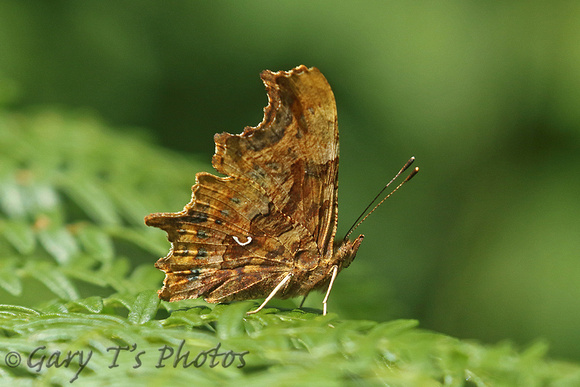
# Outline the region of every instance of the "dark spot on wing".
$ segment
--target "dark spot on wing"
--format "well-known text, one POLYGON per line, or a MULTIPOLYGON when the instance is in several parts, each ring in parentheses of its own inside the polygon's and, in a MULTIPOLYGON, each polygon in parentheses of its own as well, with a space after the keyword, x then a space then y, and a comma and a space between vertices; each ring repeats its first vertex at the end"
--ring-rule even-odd
POLYGON ((192 269, 194 270, 190 270, 190 275, 187 276, 187 280, 190 281, 196 280, 199 277, 200 271, 199 269, 192 269))
POLYGON ((194 211, 190 211, 189 215, 183 217, 183 220, 187 222, 194 223, 202 223, 207 221, 208 217, 206 213, 194 211))

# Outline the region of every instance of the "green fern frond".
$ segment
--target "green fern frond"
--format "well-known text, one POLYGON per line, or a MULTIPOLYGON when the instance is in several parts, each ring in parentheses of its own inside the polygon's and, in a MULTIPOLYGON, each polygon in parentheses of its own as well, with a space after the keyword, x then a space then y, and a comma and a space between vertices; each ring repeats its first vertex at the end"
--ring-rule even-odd
POLYGON ((116 291, 141 290, 149 288, 150 284, 136 283, 133 273, 146 274, 144 278, 156 277, 159 282, 163 276, 151 266, 151 257, 164 255, 167 248, 165 236, 143 227, 143 215, 168 205, 173 209, 181 208, 183 203, 173 203, 161 193, 159 187, 173 186, 182 193, 184 202, 191 183, 191 175, 179 172, 179 166, 186 171, 195 171, 195 165, 175 155, 163 155, 135 136, 110 131, 89 117, 73 115, 60 115, 46 110, 26 116, 0 112, 0 166, 0 245, 3 257, 1 263, 0 290, 19 298, 12 301, 31 306, 55 297, 67 300, 75 300, 95 293, 104 296, 116 291), (36 290, 34 295, 25 293, 30 287, 36 290))
POLYGON ((80 115, 39 112, 26 116, 0 111, 0 328, 0 385, 138 385, 161 386, 223 385, 282 386, 307 385, 470 386, 580 386, 580 366, 546 359, 546 345, 539 342, 519 353, 510 343, 485 346, 418 329, 416 321, 400 320, 385 322, 342 320, 335 314, 325 316, 303 310, 266 309, 248 317, 245 312, 257 306, 254 301, 209 305, 202 300, 187 300, 174 303, 159 301, 156 292, 164 277, 152 264, 169 249, 164 233, 144 227, 143 216, 153 211, 178 211, 189 199, 194 172, 210 169, 159 149, 132 133, 113 132, 94 120, 80 115))

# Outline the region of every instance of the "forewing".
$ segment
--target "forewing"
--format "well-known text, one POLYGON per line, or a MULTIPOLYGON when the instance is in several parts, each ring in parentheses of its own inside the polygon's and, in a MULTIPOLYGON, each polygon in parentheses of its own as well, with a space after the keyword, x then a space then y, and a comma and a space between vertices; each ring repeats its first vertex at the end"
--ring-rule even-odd
POLYGON ((244 177, 260 186, 274 205, 295 222, 306 228, 316 242, 321 254, 331 252, 336 227, 338 154, 338 134, 335 99, 331 89, 324 76, 315 68, 301 66, 289 72, 276 72, 264 71, 261 76, 267 90, 269 103, 265 110, 264 120, 256 127, 247 127, 241 135, 222 133, 215 136, 216 152, 213 158, 213 165, 219 172, 231 176, 244 177))

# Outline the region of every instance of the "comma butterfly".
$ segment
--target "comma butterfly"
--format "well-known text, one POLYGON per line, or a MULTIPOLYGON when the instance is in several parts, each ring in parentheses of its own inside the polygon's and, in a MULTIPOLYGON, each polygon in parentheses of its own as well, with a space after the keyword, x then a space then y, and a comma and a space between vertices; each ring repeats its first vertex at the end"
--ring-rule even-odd
POLYGON ((351 242, 347 237, 335 242, 338 204, 337 200, 339 149, 336 106, 333 93, 326 79, 318 69, 300 66, 288 72, 263 71, 261 77, 267 89, 269 104, 264 110, 264 119, 258 126, 245 128, 240 135, 222 133, 214 136, 216 149, 212 161, 214 168, 227 177, 218 177, 205 172, 197 173, 191 202, 179 213, 152 213, 145 218, 145 224, 165 230, 172 245, 169 254, 156 262, 155 266, 166 273, 163 287, 159 292, 160 299, 171 301, 201 297, 212 303, 261 298, 267 298, 252 314, 261 309, 273 297, 287 298, 306 294, 315 289, 328 289, 322 305, 325 315, 328 296, 337 274, 352 262, 364 237, 360 235, 351 242))

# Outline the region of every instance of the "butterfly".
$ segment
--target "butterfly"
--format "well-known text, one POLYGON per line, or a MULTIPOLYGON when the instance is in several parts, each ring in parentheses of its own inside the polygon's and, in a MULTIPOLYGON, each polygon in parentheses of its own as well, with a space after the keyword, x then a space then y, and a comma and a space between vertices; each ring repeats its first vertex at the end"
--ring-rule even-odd
POLYGON ((347 238, 335 241, 338 211, 337 191, 338 185, 339 139, 335 98, 327 80, 319 70, 301 65, 288 72, 263 71, 260 76, 267 90, 268 101, 262 122, 257 127, 246 127, 241 134, 220 133, 214 136, 215 148, 212 164, 223 177, 204 172, 197 173, 191 200, 180 213, 152 213, 145 218, 145 224, 165 230, 171 243, 170 253, 156 262, 155 266, 166 274, 163 287, 159 292, 160 299, 170 301, 201 297, 212 303, 265 298, 264 302, 252 313, 259 311, 274 297, 285 298, 306 295, 314 289, 327 289, 323 303, 323 314, 327 313, 327 300, 337 274, 352 262, 365 236, 361 234, 352 241, 347 238))

